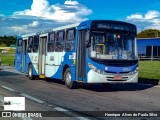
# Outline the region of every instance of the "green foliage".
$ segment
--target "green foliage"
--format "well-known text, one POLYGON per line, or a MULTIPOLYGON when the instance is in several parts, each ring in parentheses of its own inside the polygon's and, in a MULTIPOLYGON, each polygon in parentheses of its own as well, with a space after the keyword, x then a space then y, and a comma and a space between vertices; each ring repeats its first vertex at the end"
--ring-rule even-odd
POLYGON ((137 37, 140 38, 151 38, 160 37, 160 31, 155 29, 147 29, 149 30, 140 31, 142 32, 138 33, 137 37))
POLYGON ((7 45, 3 43, 0 45, 2 47, 7 47, 7 45))
POLYGON ((0 36, 0 46, 3 47, 8 47, 12 44, 16 44, 16 38, 13 36, 0 36), (7 46, 2 46, 5 45, 7 46))
POLYGON ((14 64, 15 54, 1 54, 0 52, 0 57, 2 61, 2 64, 5 65, 9 65, 13 66, 14 64))

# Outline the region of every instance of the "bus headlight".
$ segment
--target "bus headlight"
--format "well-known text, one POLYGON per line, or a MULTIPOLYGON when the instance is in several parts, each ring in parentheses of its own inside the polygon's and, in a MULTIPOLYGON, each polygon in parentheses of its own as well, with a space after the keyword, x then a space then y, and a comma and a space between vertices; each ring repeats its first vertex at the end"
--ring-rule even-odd
POLYGON ((94 65, 89 63, 88 65, 90 69, 100 74, 103 74, 103 70, 102 72, 101 70, 96 68, 94 65))
POLYGON ((93 70, 97 69, 96 68, 93 64, 88 63, 89 68, 93 70))
POLYGON ((136 74, 138 71, 139 71, 138 66, 135 71, 136 74))
POLYGON ((138 68, 137 66, 136 70, 131 72, 131 74, 136 74, 138 72, 138 68))

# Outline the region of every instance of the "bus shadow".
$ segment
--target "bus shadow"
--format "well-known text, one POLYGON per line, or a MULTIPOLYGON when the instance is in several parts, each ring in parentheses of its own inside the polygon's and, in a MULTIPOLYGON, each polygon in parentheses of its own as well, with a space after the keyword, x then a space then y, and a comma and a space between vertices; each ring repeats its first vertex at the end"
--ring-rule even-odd
POLYGON ((0 74, 1 78, 3 76, 13 76, 22 75, 22 74, 17 72, 17 73, 10 71, 0 70, 0 74))
POLYGON ((49 83, 54 83, 58 84, 65 85, 65 82, 59 79, 47 78, 45 78, 45 82, 46 81, 49 83))
MULTIPOLYGON (((131 84, 125 83, 127 84, 113 84, 112 87, 105 87, 100 84, 78 84, 75 89, 83 89, 92 91, 97 92, 108 92, 123 91, 138 91, 148 89, 154 87, 154 85, 148 84, 141 84, 137 83, 131 84)), ((45 79, 45 80, 50 83, 54 83, 64 85, 65 88, 65 84, 64 81, 58 79, 54 79, 49 78, 45 79)))
POLYGON ((118 91, 116 92, 121 91, 138 91, 148 89, 153 87, 155 85, 143 84, 115 84, 111 86, 113 87, 105 87, 100 84, 93 84, 95 85, 91 84, 87 84, 89 85, 83 85, 79 86, 79 89, 84 89, 96 92, 114 92, 118 91))
POLYGON ((147 84, 158 85, 160 82, 160 80, 156 79, 151 79, 143 78, 139 78, 138 82, 143 84, 147 84))

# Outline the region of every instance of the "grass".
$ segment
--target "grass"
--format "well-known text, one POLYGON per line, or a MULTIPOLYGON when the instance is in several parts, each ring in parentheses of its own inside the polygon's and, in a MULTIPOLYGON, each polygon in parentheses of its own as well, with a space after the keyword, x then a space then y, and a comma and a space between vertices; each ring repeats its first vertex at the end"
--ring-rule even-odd
POLYGON ((156 80, 160 80, 160 61, 140 61, 139 64, 139 78, 143 79, 156 80))
MULTIPOLYGON (((0 54, 1 56, 2 51, 8 51, 7 55, 8 54, 14 54, 16 50, 14 49, 1 49, 3 47, 0 47, 0 54)), ((6 46, 6 48, 7 48, 7 47, 6 46)))
POLYGON ((5 49, 0 49, 0 57, 2 62, 0 63, 4 65, 9 65, 13 66, 14 65, 15 53, 15 49, 8 49, 7 48, 8 53, 4 54, 2 54, 2 51, 5 50, 7 49, 5 49))
POLYGON ((9 65, 13 66, 14 64, 15 54, 0 54, 0 57, 2 61, 1 64, 5 65, 9 65))

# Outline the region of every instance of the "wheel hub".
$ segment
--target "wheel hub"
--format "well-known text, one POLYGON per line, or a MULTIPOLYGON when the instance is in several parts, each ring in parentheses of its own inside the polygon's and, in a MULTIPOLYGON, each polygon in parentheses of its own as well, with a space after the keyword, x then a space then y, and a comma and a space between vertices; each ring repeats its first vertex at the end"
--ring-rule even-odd
POLYGON ((71 75, 72 74, 68 73, 66 75, 66 81, 68 85, 70 84, 71 80, 71 75))

